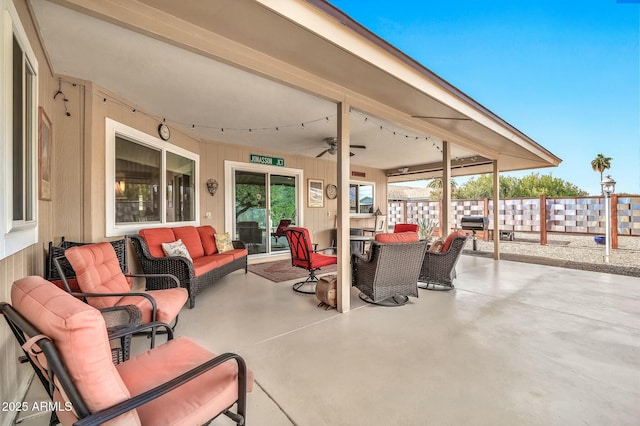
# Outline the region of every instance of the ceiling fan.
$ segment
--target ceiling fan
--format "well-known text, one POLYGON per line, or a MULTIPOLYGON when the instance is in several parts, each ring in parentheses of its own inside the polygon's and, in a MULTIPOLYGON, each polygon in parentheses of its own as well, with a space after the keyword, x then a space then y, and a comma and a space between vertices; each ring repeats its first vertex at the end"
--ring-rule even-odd
MULTIPOLYGON (((338 145, 338 137, 328 137, 323 140, 329 145, 329 148, 323 151, 315 157, 318 158, 328 153, 334 156, 337 151, 338 145)), ((366 149, 366 146, 362 145, 348 145, 352 148, 362 149, 366 149)), ((356 155, 352 152, 350 152, 350 156, 356 155)))

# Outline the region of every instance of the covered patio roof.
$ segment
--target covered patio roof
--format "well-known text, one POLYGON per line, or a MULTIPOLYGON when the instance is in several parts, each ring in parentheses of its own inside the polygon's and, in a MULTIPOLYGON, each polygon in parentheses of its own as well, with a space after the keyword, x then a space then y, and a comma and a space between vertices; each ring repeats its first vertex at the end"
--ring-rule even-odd
POLYGON ((292 1, 266 0, 218 0, 214 2, 157 0, 120 1, 110 0, 31 0, 51 66, 59 74, 95 82, 170 124, 203 139, 259 147, 292 154, 314 157, 327 148, 324 138, 337 136, 336 102, 351 104, 350 143, 367 146, 355 151, 350 163, 385 170, 392 180, 440 176, 442 168, 442 141, 450 143, 453 175, 492 172, 492 161, 497 160, 501 171, 557 166, 562 160, 471 98, 360 25, 324 0, 292 1))

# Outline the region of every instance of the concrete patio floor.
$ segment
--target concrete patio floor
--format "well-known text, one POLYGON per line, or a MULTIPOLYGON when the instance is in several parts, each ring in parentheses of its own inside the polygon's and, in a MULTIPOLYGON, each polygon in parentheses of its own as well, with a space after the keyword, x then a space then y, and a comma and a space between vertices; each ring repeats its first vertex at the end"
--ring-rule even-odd
MULTIPOLYGON (((368 305, 359 300, 356 289, 352 289, 352 310, 344 315, 317 307, 316 297, 293 293, 290 282, 274 283, 250 273, 234 272, 200 295, 195 309, 183 309, 176 334, 190 336, 217 353, 232 351, 241 354, 255 374, 256 385, 248 400, 248 424, 261 426, 382 425, 637 425, 640 414, 640 278, 630 277, 485 258, 462 255, 454 292, 420 291, 420 297, 402 307, 390 308, 368 305)), ((213 425, 231 425, 229 418, 216 418, 213 425)), ((136 339, 136 345, 146 344, 144 339, 136 339)))

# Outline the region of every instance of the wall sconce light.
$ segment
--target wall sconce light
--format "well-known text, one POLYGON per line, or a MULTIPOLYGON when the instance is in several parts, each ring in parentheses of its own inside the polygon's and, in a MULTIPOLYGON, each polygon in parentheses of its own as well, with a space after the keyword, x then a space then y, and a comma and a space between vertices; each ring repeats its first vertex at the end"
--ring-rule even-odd
POLYGON ((217 180, 213 179, 208 179, 206 183, 207 189, 211 196, 214 196, 217 191, 218 187, 218 183, 217 180))

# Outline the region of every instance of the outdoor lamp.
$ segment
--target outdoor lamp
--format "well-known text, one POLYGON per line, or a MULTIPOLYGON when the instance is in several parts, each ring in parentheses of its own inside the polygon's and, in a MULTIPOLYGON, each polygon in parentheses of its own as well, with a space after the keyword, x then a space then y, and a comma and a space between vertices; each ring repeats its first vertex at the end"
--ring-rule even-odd
POLYGON ((207 189, 211 196, 214 196, 218 188, 218 184, 217 180, 213 179, 208 179, 206 183, 207 189))
POLYGON ((610 175, 608 175, 600 182, 603 194, 607 195, 608 196, 614 193, 615 192, 615 188, 616 180, 612 179, 610 175))
POLYGON ((604 262, 609 264, 610 260, 611 240, 611 203, 610 198, 611 194, 615 192, 615 186, 616 182, 612 179, 610 175, 607 175, 605 179, 602 180, 601 185, 602 191, 605 196, 605 219, 606 217, 605 226, 605 251, 604 262))

